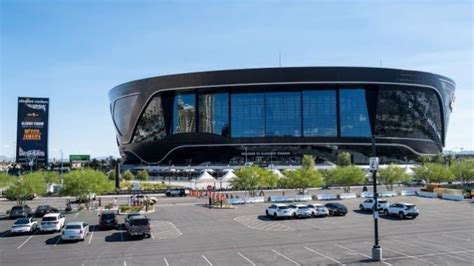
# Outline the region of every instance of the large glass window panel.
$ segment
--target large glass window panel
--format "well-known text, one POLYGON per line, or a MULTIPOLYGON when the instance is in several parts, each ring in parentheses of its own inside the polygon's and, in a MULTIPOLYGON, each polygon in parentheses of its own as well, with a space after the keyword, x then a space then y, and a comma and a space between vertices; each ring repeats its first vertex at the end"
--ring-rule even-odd
POLYGON ((311 91, 303 91, 303 124, 304 136, 337 136, 337 117, 336 94, 336 90, 315 90, 311 91))
POLYGON ((436 93, 427 89, 415 89, 400 87, 388 87, 382 86, 379 90, 379 96, 376 117, 376 135, 383 137, 394 137, 411 138, 428 139, 440 143, 442 134, 441 117, 441 110, 436 93))
POLYGON ((265 133, 265 110, 264 106, 265 102, 265 93, 237 93, 231 95, 231 137, 264 137, 265 133))
POLYGON ((153 97, 153 98, 146 108, 141 117, 138 123, 135 133, 133 142, 152 141, 158 140, 164 138, 166 135, 165 120, 164 120, 162 104, 161 97, 158 95, 153 97))
POLYGON ((177 93, 174 98, 173 109, 173 134, 184 133, 195 132, 196 103, 195 94, 193 93, 187 92, 185 93, 177 93))
POLYGON ((365 94, 365 89, 361 88, 356 88, 354 89, 340 89, 339 94, 340 114, 340 118, 341 136, 346 137, 367 137, 371 136, 371 131, 365 94))
POLYGON ((131 128, 131 119, 132 111, 135 106, 136 102, 138 98, 138 95, 133 95, 131 96, 124 97, 115 101, 113 109, 113 119, 117 129, 120 135, 126 135, 131 128))
POLYGON ((199 94, 199 132, 212 133, 228 137, 229 135, 229 100, 228 93, 211 93, 207 94, 199 94))
POLYGON ((265 136, 272 137, 294 136, 296 137, 301 136, 301 92, 272 92, 270 93, 266 93, 265 105, 266 121, 266 125, 265 136))

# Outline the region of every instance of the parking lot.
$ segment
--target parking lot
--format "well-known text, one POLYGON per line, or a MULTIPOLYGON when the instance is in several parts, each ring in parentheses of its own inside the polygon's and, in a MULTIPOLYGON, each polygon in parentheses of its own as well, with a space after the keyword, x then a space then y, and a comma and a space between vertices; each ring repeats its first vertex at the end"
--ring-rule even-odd
MULTIPOLYGON (((97 225, 98 221, 97 212, 87 211, 68 214, 65 221, 85 221, 91 225, 91 232, 84 242, 64 243, 60 240, 59 233, 10 236, 9 229, 14 220, 0 219, 0 265, 198 265, 301 265, 370 263, 376 265, 471 265, 474 260, 474 219, 473 204, 415 197, 403 197, 389 198, 389 202, 402 201, 415 203, 420 210, 420 216, 413 220, 403 220, 393 217, 379 217, 380 243, 383 249, 384 262, 370 262, 373 240, 373 221, 371 213, 359 213, 358 208, 361 199, 342 200, 338 201, 348 207, 349 213, 343 217, 314 218, 291 220, 275 220, 265 217, 265 209, 269 204, 244 205, 232 210, 209 209, 204 207, 205 199, 187 198, 160 198, 155 213, 148 215, 152 222, 152 237, 144 240, 130 239, 125 230, 113 230, 99 231, 97 225)), ((2 209, 6 206, 7 202, 2 202, 2 209)))

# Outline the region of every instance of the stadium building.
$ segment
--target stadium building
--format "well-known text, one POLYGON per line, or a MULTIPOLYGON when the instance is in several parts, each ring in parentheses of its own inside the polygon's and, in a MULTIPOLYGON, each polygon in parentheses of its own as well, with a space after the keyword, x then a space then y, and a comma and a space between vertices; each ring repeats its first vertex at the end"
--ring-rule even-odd
POLYGON ((133 81, 115 87, 109 93, 111 111, 117 134, 117 143, 125 164, 190 165, 241 165, 246 163, 292 165, 299 164, 303 154, 313 154, 319 162, 334 162, 341 151, 347 151, 352 154, 354 163, 366 163, 371 155, 372 136, 376 146, 377 156, 381 157, 382 163, 393 162, 408 162, 423 154, 436 154, 441 152, 445 143, 448 124, 454 97, 455 84, 453 80, 440 75, 418 71, 378 68, 348 67, 291 67, 212 71, 162 76, 133 81))

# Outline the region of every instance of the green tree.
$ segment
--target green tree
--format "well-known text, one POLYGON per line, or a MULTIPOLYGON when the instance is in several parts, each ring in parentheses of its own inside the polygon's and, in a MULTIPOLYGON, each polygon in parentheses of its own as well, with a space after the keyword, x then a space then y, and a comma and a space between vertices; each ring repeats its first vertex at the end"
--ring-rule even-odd
POLYGON ((115 169, 113 169, 107 172, 107 176, 109 180, 114 181, 115 179, 115 171, 116 173, 115 169))
POLYGON ((474 180, 474 159, 468 159, 460 161, 455 161, 451 164, 450 168, 452 173, 454 174, 457 179, 461 181, 462 185, 466 181, 470 182, 474 180))
POLYGON ((32 173, 38 175, 43 179, 46 184, 54 184, 52 183, 58 184, 61 182, 61 178, 59 173, 54 171, 40 171, 32 173))
POLYGON ((285 171, 286 178, 282 178, 281 184, 288 188, 293 188, 298 190, 304 194, 307 188, 314 187, 320 187, 324 182, 321 174, 315 167, 314 157, 309 155, 304 155, 302 162, 302 167, 299 169, 289 171, 285 171))
POLYGON ((15 180, 15 176, 9 175, 9 174, 4 172, 0 172, 0 188, 6 188, 10 186, 15 180))
POLYGON ((364 183, 366 179, 364 170, 355 166, 351 165, 350 166, 338 167, 332 169, 328 172, 329 178, 329 183, 337 185, 344 187, 344 192, 350 192, 350 188, 351 186, 364 183))
POLYGON ((275 188, 278 184, 278 177, 271 171, 267 169, 262 168, 258 168, 257 172, 259 180, 259 187, 264 188, 275 188))
POLYGON ((393 189, 393 185, 396 183, 401 182, 405 182, 410 180, 410 176, 406 173, 404 169, 393 164, 390 164, 389 166, 385 168, 381 168, 378 173, 378 180, 387 187, 388 190, 392 191, 393 189))
POLYGON ((239 190, 244 190, 248 191, 251 196, 254 196, 256 189, 258 189, 261 184, 259 173, 259 168, 261 167, 255 166, 247 166, 239 168, 235 172, 236 178, 230 181, 232 188, 239 190))
POLYGON ((47 191, 47 185, 43 176, 40 173, 35 172, 29 173, 15 179, 6 192, 7 198, 13 199, 17 199, 21 203, 25 201, 29 197, 33 195, 45 195, 47 191))
POLYGON ((130 170, 126 170, 126 171, 122 173, 122 177, 123 179, 128 181, 134 179, 134 175, 133 174, 130 170))
POLYGON ((433 182, 437 183, 450 181, 454 179, 454 175, 449 168, 443 165, 436 163, 426 163, 425 165, 415 168, 414 173, 415 171, 415 176, 417 179, 421 179, 426 180, 427 183, 431 183, 433 182))
POLYGON ((351 154, 348 152, 343 152, 338 154, 336 163, 338 166, 342 166, 342 167, 351 165, 351 154))
POLYGON ((114 184, 107 177, 103 172, 98 171, 90 169, 81 169, 79 170, 72 171, 65 175, 64 180, 63 189, 61 190, 61 194, 70 196, 74 196, 85 199, 90 199, 91 194, 100 195, 114 190, 114 184))
POLYGON ((136 176, 136 179, 139 180, 145 181, 149 179, 149 174, 147 170, 142 170, 138 172, 136 176))

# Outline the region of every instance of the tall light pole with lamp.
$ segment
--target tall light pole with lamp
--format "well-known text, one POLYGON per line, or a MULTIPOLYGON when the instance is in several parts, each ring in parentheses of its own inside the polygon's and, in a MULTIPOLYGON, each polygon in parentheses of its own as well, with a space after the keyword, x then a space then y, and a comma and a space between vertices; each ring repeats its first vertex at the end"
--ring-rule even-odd
POLYGON ((376 157, 375 136, 372 134, 372 157, 369 158, 369 162, 371 173, 372 171, 373 191, 374 204, 373 207, 374 229, 374 238, 375 242, 372 251, 372 259, 375 261, 382 261, 382 249, 379 244, 378 227, 378 220, 379 216, 378 209, 378 204, 377 181, 377 172, 379 165, 379 159, 380 158, 376 157))

